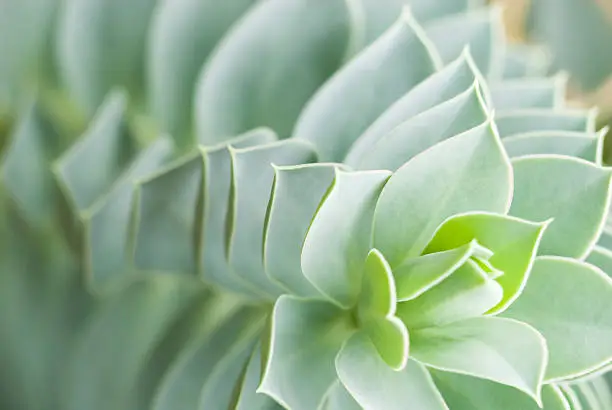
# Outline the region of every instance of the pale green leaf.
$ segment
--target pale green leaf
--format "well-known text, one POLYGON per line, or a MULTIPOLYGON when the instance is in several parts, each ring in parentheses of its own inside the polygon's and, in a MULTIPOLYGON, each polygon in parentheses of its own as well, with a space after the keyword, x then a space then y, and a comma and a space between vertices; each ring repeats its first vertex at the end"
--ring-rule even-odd
POLYGON ((505 213, 509 207, 512 194, 512 172, 509 161, 491 124, 487 123, 483 125, 439 143, 415 157, 397 171, 390 179, 384 189, 376 206, 373 234, 374 246, 383 253, 393 269, 406 259, 420 255, 440 224, 449 217, 458 213, 473 211, 485 211, 505 213))
POLYGON ((360 405, 366 410, 404 410, 408 404, 415 409, 424 410, 448 410, 448 409, 425 368, 420 364, 410 359, 402 371, 396 371, 390 368, 379 356, 374 345, 364 332, 357 332, 345 343, 336 359, 336 368, 341 382, 360 405))
POLYGON ((196 153, 178 161, 147 180, 140 182, 137 193, 137 224, 135 228, 134 261, 136 267, 140 269, 195 274, 197 269, 198 246, 200 241, 198 228, 201 224, 201 216, 198 212, 198 205, 202 202, 203 160, 200 154, 196 153))
POLYGON ((469 243, 474 240, 491 251, 492 255, 488 260, 493 267, 504 273, 495 280, 502 286, 504 295, 500 303, 493 310, 498 312, 504 309, 519 296, 526 283, 542 237, 548 225, 547 223, 535 223, 503 215, 484 213, 470 213, 451 217, 440 226, 432 240, 427 247, 426 252, 438 252, 448 249, 452 249, 469 243))
POLYGON ((495 7, 479 8, 466 13, 461 13, 438 19, 429 24, 425 27, 427 36, 432 40, 440 54, 443 61, 447 63, 458 57, 464 48, 469 44, 470 52, 480 70, 487 76, 499 77, 501 73, 503 60, 503 50, 505 39, 501 8, 495 7))
POLYGON ((301 264, 304 275, 321 293, 340 305, 348 308, 355 304, 360 290, 365 260, 370 249, 372 222, 375 205, 381 191, 389 176, 387 171, 372 171, 350 172, 337 170, 333 186, 315 216, 309 229, 302 249, 301 264))
POLYGON ((120 92, 116 92, 109 95, 83 135, 55 163, 54 170, 60 180, 62 187, 77 211, 83 211, 94 203, 97 199, 108 191, 114 181, 123 171, 133 156, 134 144, 126 122, 126 95, 120 92))
POLYGON ((302 300, 284 295, 277 300, 273 311, 270 346, 261 383, 257 392, 265 393, 285 407, 294 410, 314 410, 323 402, 326 393, 336 380, 336 371, 334 367, 334 359, 340 350, 343 343, 353 331, 349 313, 327 302, 302 300))
POLYGON ((195 104, 195 115, 199 142, 208 144, 221 141, 255 127, 266 126, 274 129, 281 138, 288 137, 298 116, 307 100, 342 63, 348 46, 350 26, 347 5, 344 0, 330 0, 313 7, 309 0, 270 0, 259 2, 229 31, 199 75, 195 104))
MULTIPOLYGON (((501 409, 540 410, 541 408, 533 399, 515 388, 495 382, 466 375, 430 369, 435 384, 452 410, 486 410, 501 409)), ((542 387, 542 401, 544 410, 572 410, 560 391, 556 386, 547 385, 542 387)))
POLYGON ((256 392, 258 386, 260 382, 262 361, 261 358, 261 345, 258 345, 254 350, 244 371, 244 375, 240 385, 240 391, 236 399, 236 403, 230 408, 237 410, 281 410, 282 407, 265 394, 256 392))
POLYGON ((132 96, 142 92, 146 36, 156 0, 134 0, 127 3, 123 0, 67 0, 64 5, 58 25, 57 48, 57 60, 60 76, 71 95, 80 104, 87 114, 92 114, 112 87, 119 86, 127 88, 132 96))
POLYGON ((606 248, 596 245, 595 245, 586 259, 586 262, 596 266, 609 276, 612 277, 612 251, 606 248))
MULTIPOLYGON (((223 286, 229 290, 240 292, 251 296, 262 297, 237 276, 231 273, 228 266, 225 249, 225 242, 226 216, 229 199, 231 180, 231 159, 228 146, 223 144, 216 147, 211 147, 202 149, 204 160, 204 191, 202 240, 200 246, 200 256, 199 260, 202 267, 202 274, 205 279, 223 286)), ((233 147, 237 148, 267 144, 276 140, 275 134, 269 130, 261 128, 244 134, 229 141, 233 147)))
POLYGON ((474 240, 469 243, 453 249, 427 254, 413 258, 408 259, 400 265, 393 271, 395 278, 397 293, 397 300, 404 301, 414 299, 441 282, 447 278, 467 261, 471 257, 475 254, 479 253, 490 257, 492 253, 487 249, 479 245, 477 241, 474 240))
POLYGON ((597 240, 605 222, 610 200, 610 171, 583 160, 569 157, 550 155, 540 155, 513 159, 515 186, 510 214, 533 221, 542 221, 554 218, 541 241, 539 253, 580 258, 586 256, 597 240))
POLYGON ((309 101, 300 115, 293 133, 297 137, 313 142, 323 161, 340 161, 345 157, 356 138, 385 110, 409 90, 435 71, 437 67, 437 60, 427 41, 423 37, 422 30, 406 10, 399 20, 371 45, 349 62, 323 85, 309 101))
POLYGON ((497 282, 489 278, 487 274, 473 260, 469 260, 447 278, 433 288, 414 299, 398 303, 396 314, 406 325, 410 332, 414 329, 425 328, 433 326, 440 326, 470 318, 480 316, 498 304, 502 300, 503 289, 497 282))
POLYGON ((275 178, 269 204, 264 233, 264 268, 269 276, 296 295, 307 296, 317 296, 318 292, 302 273, 301 266, 301 252, 306 234, 319 205, 333 181, 336 164, 306 164, 297 166, 275 167, 275 178))
POLYGON ((582 132, 562 131, 533 131, 528 133, 517 134, 503 139, 502 141, 507 152, 510 157, 517 157, 529 155, 546 154, 554 154, 578 157, 593 162, 598 162, 599 152, 602 136, 582 132))
POLYGON ((325 404, 322 410, 363 410, 342 384, 342 383, 338 381, 334 385, 328 392, 325 404))
POLYGON ((530 279, 522 294, 503 315, 531 324, 543 334, 547 341, 550 357, 546 375, 546 380, 572 378, 587 373, 598 368, 612 360, 612 306, 610 302, 612 295, 612 280, 599 269, 591 265, 571 259, 549 256, 536 258, 530 279))
POLYGON ((255 0, 177 0, 160 2, 155 11, 149 34, 147 53, 147 79, 149 107, 152 116, 164 131, 169 133, 182 143, 191 142, 193 89, 200 69, 214 48, 232 24, 251 6, 255 4, 255 0))
POLYGON ((569 404, 571 410, 584 410, 580 401, 579 397, 572 386, 562 384, 558 386, 569 404))
POLYGON ((545 339, 533 328, 523 323, 509 319, 490 317, 482 317, 470 319, 440 327, 419 330, 411 332, 411 355, 417 360, 435 369, 477 377, 514 387, 529 395, 537 402, 541 402, 541 388, 548 357, 545 339))
POLYGON ((396 170, 415 156, 442 141, 456 135, 460 134, 486 122, 489 114, 482 97, 479 84, 475 83, 468 90, 449 100, 417 115, 397 126, 386 135, 371 145, 363 157, 358 159, 355 166, 360 169, 383 169, 396 170))
MULTIPOLYGON (((453 62, 447 65, 418 84, 394 103, 377 118, 357 139, 350 149, 344 162, 352 166, 356 166, 357 162, 366 157, 373 145, 397 126, 411 118, 427 110, 459 95, 473 87, 476 81, 484 85, 484 80, 476 68, 468 49, 453 62)), ((487 90, 482 90, 484 99, 488 101, 487 90)))
POLYGON ((553 77, 539 78, 528 78, 503 81, 490 85, 493 107, 498 111, 522 109, 535 108, 562 108, 564 103, 567 77, 563 75, 558 75, 553 77))
POLYGON ((130 225, 134 200, 134 190, 133 181, 144 177, 154 172, 168 160, 172 153, 172 144, 169 139, 160 137, 138 155, 134 162, 120 178, 113 185, 108 194, 100 198, 82 214, 85 228, 85 245, 86 271, 94 285, 105 285, 120 276, 129 265, 131 254, 129 247, 132 234, 130 225))
POLYGON ((360 323, 361 327, 369 336, 379 355, 390 368, 396 371, 400 371, 404 369, 407 363, 409 356, 409 335, 405 324, 396 317, 392 316, 390 317, 370 317, 360 323))
POLYGON ((593 110, 572 110, 568 109, 562 110, 538 109, 526 109, 524 110, 510 110, 502 112, 495 116, 495 120, 502 138, 518 134, 536 131, 562 131, 585 132, 591 133, 595 131, 595 122, 596 112, 593 110))
POLYGON ((524 77, 540 77, 548 74, 551 62, 549 56, 545 47, 531 44, 511 44, 506 47, 504 59, 503 78, 508 79, 516 79, 524 77))
POLYGON ((283 292, 282 288, 271 281, 264 271, 262 250, 263 246, 263 236, 266 214, 274 177, 274 169, 272 164, 285 165, 292 165, 312 162, 317 158, 310 144, 303 141, 291 140, 285 140, 265 145, 238 149, 230 148, 232 168, 232 179, 230 195, 228 206, 226 239, 227 247, 226 251, 230 267, 243 281, 268 294, 275 296, 283 292))

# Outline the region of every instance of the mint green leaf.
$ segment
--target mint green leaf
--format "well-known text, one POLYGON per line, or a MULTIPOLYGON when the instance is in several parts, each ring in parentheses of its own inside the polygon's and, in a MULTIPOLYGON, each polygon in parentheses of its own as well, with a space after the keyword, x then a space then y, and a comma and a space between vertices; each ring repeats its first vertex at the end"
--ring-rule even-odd
POLYGON ((244 308, 234 312, 219 325, 195 340, 181 352, 179 356, 172 363, 158 387, 151 408, 155 410, 168 410, 180 408, 198 408, 204 384, 214 376, 215 369, 231 353, 233 348, 246 340, 252 339, 254 332, 261 328, 263 318, 260 313, 254 312, 252 308, 244 308))
POLYGON ((55 163, 54 170, 60 181, 62 187, 70 200, 76 211, 82 211, 90 206, 107 191, 123 171, 133 156, 135 149, 131 134, 127 127, 126 118, 127 101, 124 93, 115 91, 108 96, 88 128, 78 141, 67 150, 55 163))
POLYGON ((138 217, 135 232, 134 262, 138 269, 195 274, 198 270, 197 266, 198 248, 200 241, 198 228, 201 224, 201 216, 198 212, 198 205, 202 202, 203 160, 201 154, 196 153, 174 163, 157 174, 140 183, 137 192, 136 208, 138 217))
POLYGON ((585 132, 591 133, 595 131, 595 122, 596 112, 593 110, 574 110, 527 109, 523 110, 511 110, 499 113, 496 117, 495 120, 502 138, 518 134, 536 131, 562 131, 585 132))
POLYGON ((399 303, 396 314, 406 325, 409 330, 443 325, 482 315, 495 306, 501 301, 503 294, 503 289, 497 282, 489 278, 476 262, 469 260, 443 281, 415 299, 399 303))
POLYGON ((396 170, 412 158, 434 145, 446 139, 469 130, 486 122, 489 114, 482 97, 479 84, 475 83, 468 90, 449 100, 403 122, 371 146, 367 153, 357 162, 356 166, 360 169, 383 169, 396 170))
POLYGON ((509 44, 506 48, 504 59, 503 79, 516 79, 524 77, 540 77, 548 75, 551 61, 548 52, 545 47, 539 45, 529 44, 509 44))
MULTIPOLYGON (((376 119, 357 139, 348 152, 344 162, 353 167, 367 155, 374 144, 400 124, 415 116, 459 95, 473 87, 476 81, 484 85, 484 81, 467 49, 456 60, 434 73, 418 84, 395 102, 376 119)), ((480 90, 484 92, 484 98, 488 100, 485 90, 480 90)))
MULTIPOLYGON (((203 153, 205 170, 204 175, 204 193, 202 239, 200 253, 200 260, 204 278, 234 291, 257 297, 264 297, 241 279, 230 271, 226 257, 225 244, 226 215, 228 206, 231 183, 231 159, 228 146, 223 144, 216 147, 203 148, 203 153)), ((276 135, 268 129, 260 128, 244 134, 229 141, 233 147, 238 148, 268 144, 276 140, 276 135)))
POLYGON ((610 218, 608 217, 605 224, 597 243, 597 245, 609 250, 612 250, 612 226, 610 226, 610 218))
POLYGON ((490 122, 439 143, 410 160, 393 175, 384 189, 376 206, 373 234, 374 246, 384 254, 393 269, 406 259, 420 255, 440 224, 447 218, 455 214, 470 211, 487 211, 505 213, 509 207, 512 194, 511 167, 500 141, 490 122))
POLYGON ((539 253, 580 258, 586 256, 596 241, 603 227, 610 201, 610 171, 583 160, 570 157, 547 155, 540 155, 513 159, 515 186, 510 214, 522 218, 535 221, 542 221, 554 218, 542 240, 539 253))
POLYGON ((419 0, 408 0, 411 10, 415 16, 419 21, 427 21, 439 18, 448 15, 456 14, 464 12, 471 8, 480 7, 486 3, 482 0, 453 0, 441 1, 419 0))
POLYGON ((388 317, 370 317, 361 322, 361 327, 369 336, 379 355, 390 368, 396 371, 400 371, 404 369, 408 360, 409 354, 409 335, 406 326, 401 320, 393 316, 388 317))
POLYGON ((559 388, 563 394, 569 404, 569 410, 583 410, 580 400, 576 392, 574 391, 574 387, 560 383, 559 388))
POLYGON ((599 153, 602 137, 584 132, 560 131, 534 131, 521 134, 516 134, 510 137, 504 138, 502 141, 507 152, 510 157, 517 157, 529 155, 546 154, 554 154, 578 157, 589 161, 598 163, 599 153))
POLYGON ((323 161, 340 161, 345 157, 356 138, 387 108, 413 87, 435 71, 438 66, 437 58, 422 34, 422 30, 406 10, 399 20, 369 47, 349 62, 322 86, 306 105, 298 120, 293 133, 297 137, 311 141, 316 147, 323 161), (344 107, 339 113, 338 106, 344 107))
POLYGON ((488 260, 493 267, 504 273, 495 280, 503 287, 503 298, 493 311, 498 312, 503 310, 519 296, 526 283, 543 234, 548 225, 547 223, 535 223, 508 216, 485 213, 469 213, 461 215, 453 216, 442 224, 427 247, 426 252, 438 252, 459 247, 474 240, 494 253, 488 260))
POLYGON ((334 384, 334 386, 329 390, 323 410, 363 410, 342 384, 339 381, 334 384))
POLYGON ((341 382, 359 404, 366 410, 373 410, 377 409, 394 410, 406 409, 407 403, 416 409, 431 410, 449 410, 437 390, 427 370, 420 364, 410 359, 405 368, 399 372, 390 368, 379 356, 374 345, 364 332, 356 332, 343 346, 336 359, 336 369, 341 382))
MULTIPOLYGON (((452 410, 481 410, 504 409, 537 410, 542 409, 533 399, 515 388, 495 382, 466 375, 430 369, 435 384, 452 410)), ((544 385, 542 389, 542 401, 544 410, 571 410, 558 387, 551 385, 544 385)))
POLYGON ((503 50, 505 40, 502 16, 502 10, 497 7, 487 7, 438 19, 432 22, 426 26, 426 33, 435 45, 445 63, 458 57, 464 48, 469 45, 470 51, 476 64, 485 75, 497 77, 501 74, 503 50))
POLYGON ((275 177, 272 192, 268 206, 268 210, 264 232, 264 267, 268 275, 293 294, 304 296, 319 296, 318 292, 304 276, 301 269, 301 250, 309 227, 320 203, 333 181, 337 164, 306 164, 297 166, 275 167, 275 177))
POLYGON ((301 263, 304 276, 324 295, 343 307, 349 308, 355 304, 360 291, 364 264, 368 253, 371 248, 370 244, 372 221, 375 205, 381 191, 389 176, 388 172, 380 171, 345 172, 337 169, 335 180, 327 197, 321 205, 312 222, 303 245, 301 263))
POLYGON ((596 245, 591 251, 591 253, 587 256, 586 261, 591 264, 596 266, 609 276, 612 277, 612 251, 600 246, 596 245))
POLYGON ((134 190, 133 181, 152 173, 161 167, 172 155, 172 144, 169 139, 160 137, 138 155, 134 162, 112 187, 108 194, 96 201, 92 206, 82 213, 85 229, 85 256, 87 264, 85 269, 94 285, 104 285, 120 276, 129 265, 131 254, 129 247, 132 234, 131 218, 133 209, 134 197, 134 190))
POLYGON ((130 95, 137 95, 142 89, 146 36, 156 0, 136 0, 126 3, 122 0, 70 0, 65 2, 58 25, 57 48, 57 62, 60 76, 73 98, 78 101, 88 114, 93 113, 112 87, 120 86, 129 90, 130 95))
POLYGON ((208 144, 218 142, 256 127, 265 126, 273 128, 282 139, 288 137, 305 103, 320 86, 342 63, 347 50, 349 39, 350 18, 346 2, 342 0, 330 0, 313 7, 309 0, 272 0, 257 3, 226 35, 200 73, 197 88, 195 104, 195 115, 199 142, 208 144))
POLYGON ((55 215, 57 195, 54 177, 49 168, 54 156, 60 148, 60 136, 51 125, 38 102, 31 102, 23 112, 11 135, 3 156, 1 165, 2 181, 5 189, 15 202, 25 219, 36 224, 41 224, 52 219, 55 215))
POLYGON ((287 408, 298 410, 315 410, 322 402, 326 393, 336 380, 336 372, 334 366, 334 359, 345 341, 353 331, 349 314, 330 303, 319 301, 307 301, 284 295, 277 300, 273 311, 270 348, 260 386, 258 392, 265 393, 287 408))
POLYGON ((472 256, 477 253, 483 253, 490 257, 491 252, 480 245, 474 240, 467 244, 453 249, 424 255, 408 259, 396 268, 394 272, 397 291, 397 300, 404 301, 414 299, 441 282, 447 278, 460 267, 472 256))
POLYGON ((211 52, 232 24, 251 6, 255 4, 255 0, 180 0, 169 2, 160 2, 156 9, 149 33, 147 59, 147 79, 149 106, 152 115, 164 131, 170 133, 182 145, 190 140, 191 135, 193 90, 199 71, 211 52))
POLYGON ((311 146, 304 141, 290 140, 286 140, 264 145, 237 149, 229 148, 232 160, 232 180, 230 198, 228 205, 228 228, 226 232, 227 250, 227 256, 231 269, 247 283, 268 294, 276 296, 283 291, 280 287, 271 281, 264 271, 262 250, 263 246, 263 236, 266 214, 274 177, 274 169, 272 164, 285 165, 291 165, 312 162, 316 159, 316 155, 311 146))
POLYGON ((508 80, 492 84, 490 88, 494 108, 499 111, 510 110, 536 108, 562 108, 564 103, 567 78, 565 75, 558 75, 553 77, 533 78, 525 78, 512 80, 508 80))
POLYGON ((477 377, 514 387, 529 395, 537 402, 541 402, 541 388, 548 357, 545 340, 537 331, 527 324, 509 319, 490 317, 468 319, 441 327, 423 329, 411 332, 411 355, 417 360, 435 369, 477 377))
POLYGON ((612 297, 612 280, 599 269, 591 265, 571 259, 547 256, 537 258, 533 267, 530 279, 523 293, 503 315, 531 324, 541 332, 546 339, 550 353, 550 359, 546 374, 546 380, 573 378, 596 369, 612 360, 612 306, 609 301, 612 297))
POLYGON ((245 370, 243 379, 240 386, 240 390, 235 404, 230 408, 237 410, 282 410, 281 406, 268 396, 262 393, 255 392, 260 382, 261 370, 261 347, 259 344, 253 351, 245 370))

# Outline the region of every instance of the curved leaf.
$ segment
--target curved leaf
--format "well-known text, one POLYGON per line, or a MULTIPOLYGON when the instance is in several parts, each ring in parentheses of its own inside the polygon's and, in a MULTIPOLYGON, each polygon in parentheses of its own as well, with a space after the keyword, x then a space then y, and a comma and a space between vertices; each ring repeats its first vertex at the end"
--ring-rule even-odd
POLYGON ((562 108, 564 103, 567 77, 563 75, 558 75, 554 77, 508 80, 492 84, 491 89, 492 102, 497 111, 536 108, 562 108))
POLYGON ((422 34, 422 30, 406 10, 398 21, 370 46, 348 63, 324 84, 309 101, 300 116, 293 132, 294 136, 308 140, 316 146, 323 161, 340 161, 345 157, 356 138, 385 110, 405 93, 435 71, 438 65, 436 58, 422 34), (337 110, 340 105, 342 110, 337 110))
POLYGON ((548 74, 551 62, 549 56, 545 47, 531 44, 508 44, 504 57, 503 74, 503 79, 516 79, 524 77, 540 77, 548 74))
POLYGON ((304 275, 322 294, 341 306, 348 308, 355 304, 360 290, 365 260, 370 249, 372 220, 376 201, 389 176, 388 172, 378 171, 346 172, 336 169, 335 181, 315 216, 309 229, 302 249, 301 264, 304 275))
POLYGON ((508 319, 489 317, 469 319, 444 326, 411 332, 412 356, 417 360, 435 369, 477 377, 514 387, 529 395, 539 404, 541 403, 541 388, 548 357, 545 339, 533 328, 523 323, 508 319))
POLYGON ((596 111, 592 110, 560 110, 554 111, 547 109, 528 109, 524 110, 511 110, 500 113, 495 118, 500 134, 502 138, 518 134, 536 131, 562 131, 585 132, 591 133, 595 131, 595 123, 596 111))
POLYGON ((591 265, 571 259, 547 256, 537 258, 532 270, 531 277, 523 293, 503 315, 532 324, 546 337, 550 358, 546 374, 546 380, 572 378, 587 373, 598 368, 612 360, 612 308, 609 302, 612 295, 612 280, 597 268, 591 265))
POLYGON ((363 410, 342 384, 338 381, 329 391, 327 397, 325 405, 323 406, 323 410, 363 410))
POLYGON ((554 219, 546 231, 540 245, 540 254, 547 254, 580 258, 587 255, 599 236, 604 224, 610 202, 610 188, 611 172, 586 161, 570 157, 547 155, 539 155, 514 159, 512 162, 515 176, 515 188, 510 214, 522 218, 535 221, 554 219))
POLYGON ((505 213, 509 206, 512 194, 512 172, 509 161, 491 124, 487 123, 437 144, 413 158, 393 175, 385 187, 376 206, 373 233, 373 245, 383 253, 393 269, 406 259, 420 255, 440 224, 447 218, 457 213, 473 211, 485 211, 505 213))
POLYGON ((281 138, 288 137, 295 122, 305 103, 326 79, 342 64, 348 45, 350 28, 349 15, 346 2, 342 0, 330 0, 313 7, 309 0, 271 0, 259 2, 229 31, 199 75, 195 104, 195 112, 198 140, 203 143, 215 143, 259 126, 266 126, 274 129, 281 138))
POLYGON ((260 382, 262 361, 261 352, 261 346, 257 345, 250 358, 244 371, 244 376, 240 386, 240 390, 236 399, 236 403, 230 408, 237 410, 281 410, 282 407, 265 394, 256 392, 258 386, 260 382))
POLYGON ((595 135, 581 132, 561 131, 535 131, 526 133, 513 135, 502 140, 504 146, 510 157, 516 157, 541 154, 553 154, 578 157, 588 161, 599 163, 600 151, 603 135, 595 135))
POLYGON ((426 410, 449 410, 437 390, 426 369, 420 364, 412 360, 408 361, 407 366, 401 371, 392 370, 378 355, 374 346, 368 337, 362 332, 356 332, 343 346, 336 359, 336 368, 341 382, 360 405, 366 410, 373 410, 384 409, 395 410, 405 409, 408 402, 414 408, 426 410))

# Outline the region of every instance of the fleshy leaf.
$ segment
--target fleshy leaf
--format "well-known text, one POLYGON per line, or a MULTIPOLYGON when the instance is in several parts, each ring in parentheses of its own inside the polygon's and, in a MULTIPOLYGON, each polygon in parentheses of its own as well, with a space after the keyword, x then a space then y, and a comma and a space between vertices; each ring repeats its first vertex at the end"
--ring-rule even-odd
MULTIPOLYGON (((540 406, 530 397, 512 387, 495 382, 470 376, 433 369, 429 369, 435 383, 451 410, 481 410, 504 409, 540 410, 540 406)), ((571 410, 562 394, 556 386, 546 384, 542 389, 542 402, 544 410, 571 410)))
POLYGON ((592 250, 588 257, 586 258, 586 262, 596 266, 606 273, 608 276, 612 277, 612 251, 600 246, 596 245, 592 250))
POLYGON ((388 169, 394 171, 415 156, 441 141, 462 133, 486 122, 489 114, 482 97, 479 84, 475 82, 472 87, 457 96, 418 115, 409 119, 396 127, 386 135, 373 144, 356 165, 360 169, 388 169))
POLYGON ((380 358, 373 343, 364 332, 356 332, 343 346, 336 359, 336 367, 339 379, 357 402, 366 410, 374 410, 381 409, 396 410, 405 409, 408 402, 414 409, 432 410, 449 410, 437 390, 426 369, 420 364, 410 359, 405 368, 400 371, 393 370, 380 358))
POLYGON ((197 88, 195 114, 199 142, 208 144, 218 142, 256 127, 265 126, 272 128, 282 138, 288 137, 297 118, 307 100, 342 63, 348 46, 350 18, 346 2, 341 0, 330 0, 313 7, 309 0, 273 0, 256 3, 238 23, 232 27, 200 73, 197 88))
POLYGON ((443 325, 482 315, 499 303, 503 294, 503 289, 497 282, 489 278, 476 262, 469 260, 457 269, 453 274, 431 289, 415 299, 399 303, 397 307, 397 315, 406 325, 409 330, 443 325))
POLYGON ((598 152, 601 141, 601 136, 581 132, 559 131, 537 131, 521 134, 516 134, 510 137, 504 138, 502 141, 507 152, 510 157, 517 157, 529 155, 546 154, 554 154, 578 157, 593 162, 598 162, 599 153, 598 152))
POLYGON ((482 247, 474 240, 467 244, 453 249, 428 254, 408 259, 394 270, 395 279, 397 291, 397 300, 404 301, 414 299, 441 282, 447 278, 460 267, 474 254, 478 252, 491 252, 482 247))
POLYGON ((405 93, 435 71, 438 66, 437 58, 422 35, 422 30, 406 10, 399 20, 371 45, 349 62, 324 84, 310 100, 305 107, 298 120, 293 133, 297 137, 311 141, 316 147, 323 161, 340 161, 345 157, 356 138, 385 110, 405 93), (338 106, 344 107, 341 111, 336 110, 338 106))
POLYGON ((197 253, 200 239, 198 227, 202 224, 198 212, 198 205, 201 201, 203 176, 203 160, 201 155, 197 153, 175 163, 168 168, 140 183, 137 193, 137 225, 135 231, 135 240, 134 261, 137 268, 146 270, 175 272, 193 274, 197 273, 197 253))
POLYGON ((256 0, 234 0, 230 1, 220 0, 177 0, 170 2, 161 2, 156 9, 149 33, 147 59, 147 78, 149 105, 152 117, 156 119, 164 131, 169 133, 179 141, 181 146, 190 141, 192 117, 193 90, 200 68, 228 29, 248 8, 254 4, 256 0))
MULTIPOLYGON (((428 77, 409 91, 402 97, 395 102, 376 119, 357 139, 350 149, 344 161, 347 165, 355 166, 362 158, 366 157, 371 147, 378 141, 403 122, 472 88, 475 82, 479 80, 479 84, 485 84, 467 49, 460 57, 437 72, 428 77)), ((483 96, 488 99, 485 91, 483 96)))
POLYGON ((504 315, 530 324, 539 330, 546 338, 550 356, 546 376, 546 380, 572 378, 587 373, 598 368, 612 360, 612 306, 609 301, 612 297, 612 280, 599 269, 583 262, 565 258, 547 257, 537 257, 532 270, 531 277, 523 293, 504 315))
POLYGON ((517 79, 527 77, 541 77, 549 74, 550 64, 550 59, 546 49, 543 46, 531 44, 509 44, 506 48, 504 59, 503 74, 503 79, 517 79))
POLYGON ((125 93, 116 92, 109 95, 86 131, 75 144, 58 159, 54 166, 54 170, 61 182, 62 187, 77 211, 82 211, 89 207, 100 197, 105 194, 131 160, 134 152, 134 147, 131 134, 127 127, 125 116, 127 102, 125 93))
POLYGON ((376 206, 373 234, 374 246, 384 254, 393 269, 406 259, 420 255, 440 224, 447 218, 458 213, 473 211, 485 211, 505 213, 509 207, 512 194, 512 171, 509 161, 491 124, 487 123, 483 125, 439 143, 415 157, 399 169, 390 179, 384 189, 376 206))
POLYGON ((58 24, 57 49, 57 60, 59 72, 72 97, 78 101, 88 114, 93 113, 111 88, 117 86, 127 88, 132 96, 142 92, 143 64, 147 31, 157 0, 137 0, 127 3, 121 0, 73 0, 66 3, 58 24))
POLYGON ((327 302, 302 300, 284 295, 277 300, 273 310, 270 349, 258 392, 265 393, 287 408, 298 410, 315 410, 322 402, 326 393, 336 380, 336 372, 334 366, 334 359, 340 350, 343 343, 353 331, 348 313, 327 302))
POLYGON ((539 245, 548 223, 534 223, 509 216, 486 213, 469 213, 452 217, 441 225, 426 249, 426 253, 437 252, 458 247, 474 240, 494 253, 489 260, 493 267, 504 273, 495 280, 503 287, 503 298, 493 311, 498 312, 504 309, 518 297, 528 279, 529 273, 539 245))
POLYGON ((172 153, 172 144, 169 138, 160 137, 138 155, 134 162, 127 170, 113 185, 108 194, 100 198, 89 208, 82 215, 85 227, 85 256, 87 264, 85 269, 94 285, 103 285, 121 275, 131 262, 129 249, 132 232, 131 219, 134 200, 134 192, 133 181, 143 178, 159 169, 170 157, 172 153))
MULTIPOLYGON (((204 193, 202 239, 199 259, 202 266, 203 275, 206 279, 235 291, 258 297, 263 296, 230 271, 226 257, 224 237, 225 238, 226 219, 231 183, 231 159, 228 146, 224 144, 220 146, 207 148, 203 150, 205 170, 204 175, 204 193)), ((268 129, 260 128, 244 134, 229 141, 234 148, 242 148, 252 146, 268 144, 276 140, 275 134, 268 129)))
POLYGON ((491 317, 481 317, 469 319, 440 327, 424 329, 411 332, 411 355, 417 360, 435 369, 477 377, 514 387, 526 393, 539 403, 541 399, 540 392, 548 357, 545 340, 537 331, 527 324, 508 319, 491 317))
POLYGON ((558 75, 554 77, 538 78, 525 78, 521 79, 504 81, 492 84, 490 88, 494 108, 499 111, 535 108, 562 108, 564 102, 567 77, 563 75, 558 75))
POLYGON ((591 110, 568 110, 530 109, 524 110, 514 110, 502 112, 496 116, 496 123, 502 138, 518 134, 536 131, 562 131, 585 132, 594 132, 596 112, 591 110))
POLYGON ((257 393, 256 390, 259 384, 261 375, 261 347, 259 344, 254 350, 248 363, 244 371, 244 375, 240 387, 240 391, 236 399, 236 403, 230 408, 237 410, 282 410, 281 406, 268 396, 262 393, 257 393))
POLYGON ((325 405, 323 406, 323 410, 363 410, 342 384, 338 380, 328 393, 325 405))
POLYGON ((288 165, 312 162, 317 158, 311 146, 303 141, 291 140, 284 140, 267 145, 238 149, 230 149, 232 160, 232 183, 228 207, 227 252, 230 268, 246 282, 251 284, 265 293, 275 296, 282 292, 281 288, 270 280, 264 271, 262 250, 263 246, 263 236, 266 214, 274 177, 274 169, 271 164, 288 165))
POLYGON ((612 173, 608 170, 576 158, 550 155, 540 155, 513 159, 513 164, 515 179, 514 197, 510 211, 511 215, 535 221, 541 221, 554 218, 541 241, 539 253, 580 258, 586 256, 596 241, 603 227, 610 201, 610 181, 612 173))
POLYGON ((320 207, 312 222, 303 245, 301 261, 302 270, 306 278, 323 294, 341 306, 348 308, 355 304, 361 286, 362 274, 366 257, 370 249, 372 218, 376 202, 381 191, 389 176, 387 171, 345 172, 337 169, 335 181, 328 195, 320 207))
POLYGON ((497 7, 489 7, 475 10, 465 13, 461 13, 436 20, 426 26, 426 33, 439 51, 443 61, 448 62, 456 58, 468 44, 471 52, 477 65, 486 76, 500 76, 503 48, 505 40, 501 9, 497 7))
POLYGON ((304 276, 301 269, 301 255, 302 247, 306 234, 318 207, 332 183, 337 165, 333 164, 306 164, 297 166, 275 167, 275 176, 272 193, 269 202, 264 233, 264 266, 267 274, 294 294, 304 296, 318 296, 318 292, 304 276))

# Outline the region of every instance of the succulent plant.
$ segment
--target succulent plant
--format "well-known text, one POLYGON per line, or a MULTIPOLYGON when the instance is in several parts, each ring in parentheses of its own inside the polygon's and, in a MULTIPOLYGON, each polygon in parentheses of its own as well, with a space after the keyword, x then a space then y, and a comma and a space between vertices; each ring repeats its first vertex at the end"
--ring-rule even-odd
POLYGON ((76 0, 36 2, 6 0, 6 31, 16 38, 24 15, 35 29, 24 32, 23 48, 11 41, 2 58, 2 96, 7 117, 2 172, 0 308, 0 408, 35 409, 359 409, 607 409, 612 397, 602 376, 612 361, 612 278, 612 229, 607 226, 612 172, 602 164, 603 131, 595 130, 596 111, 568 109, 564 104, 565 77, 548 77, 537 47, 504 45, 500 10, 469 0, 198 0, 160 1, 76 0), (23 91, 34 83, 35 97, 23 91))

